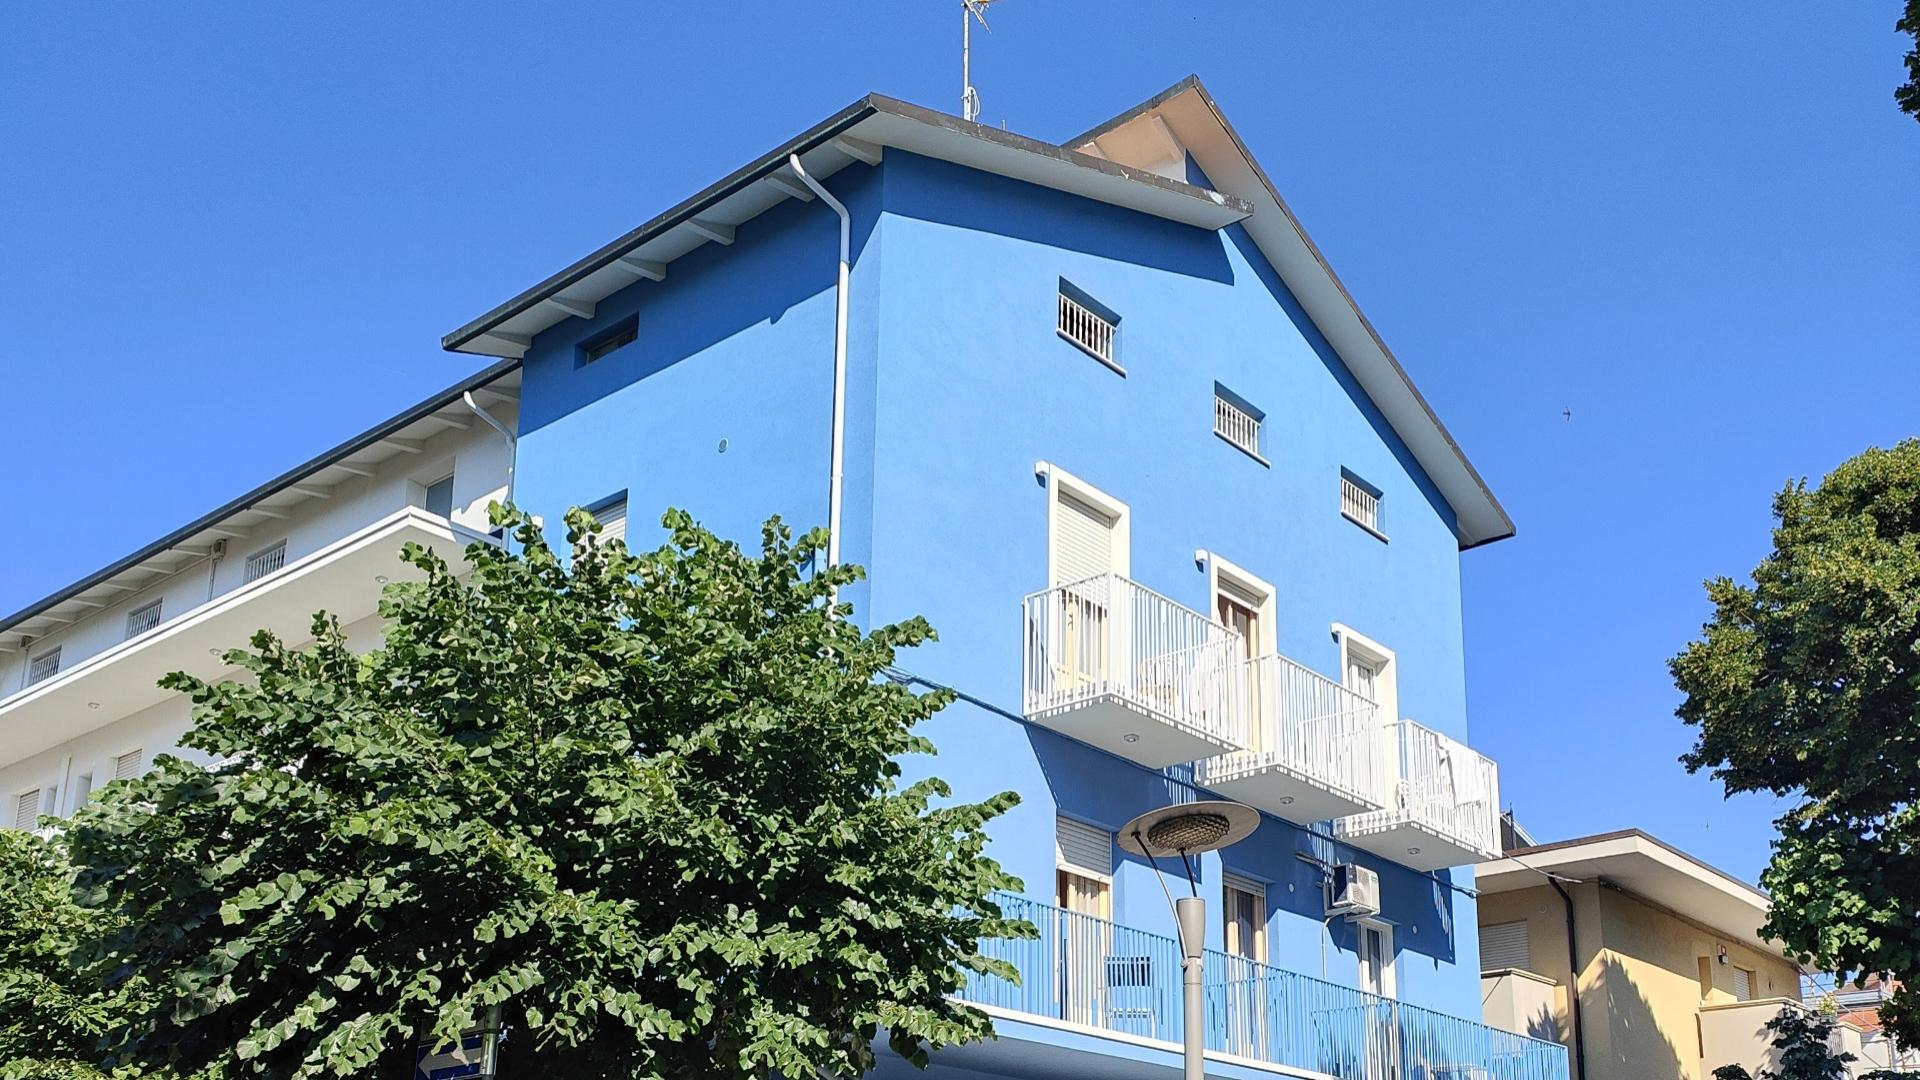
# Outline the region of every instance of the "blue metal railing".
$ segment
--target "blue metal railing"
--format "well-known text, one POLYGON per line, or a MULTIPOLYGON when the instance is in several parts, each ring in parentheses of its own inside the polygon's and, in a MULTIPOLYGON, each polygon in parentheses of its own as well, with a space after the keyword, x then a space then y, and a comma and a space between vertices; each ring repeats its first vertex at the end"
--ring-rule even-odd
MULTIPOLYGON (((1566 1048, 1209 949, 1204 966, 1205 1044, 1209 1049, 1267 1063, 1300 1068, 1348 1080, 1568 1080, 1569 1070, 1566 1048)), ((1019 986, 994 977, 974 977, 961 996, 967 1001, 1172 1043, 1182 1040, 1180 951, 1175 940, 1004 893, 995 898, 1008 917, 1028 920, 1040 930, 1035 940, 982 940, 981 952, 1012 964, 1022 976, 1019 986)))

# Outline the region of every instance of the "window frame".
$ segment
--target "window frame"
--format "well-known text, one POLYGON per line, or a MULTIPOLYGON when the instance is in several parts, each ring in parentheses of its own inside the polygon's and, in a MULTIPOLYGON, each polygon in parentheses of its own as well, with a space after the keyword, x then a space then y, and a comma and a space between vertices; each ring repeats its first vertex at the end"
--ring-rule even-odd
POLYGON ((582 339, 576 344, 575 369, 586 367, 602 360, 638 341, 638 312, 633 312, 582 339))
POLYGON ((32 686, 51 680, 61 672, 63 645, 56 645, 49 650, 28 657, 24 686, 32 686), (35 675, 36 666, 50 660, 52 665, 50 669, 35 675))
POLYGON ((1057 579, 1057 543, 1062 492, 1113 517, 1111 540, 1113 574, 1130 579, 1130 510, 1128 505, 1065 470, 1047 462, 1038 462, 1035 467, 1036 475, 1045 482, 1047 502, 1047 580, 1050 589, 1067 583, 1057 579))
POLYGON ((1223 952, 1262 964, 1268 964, 1267 883, 1223 869, 1221 887, 1223 927, 1223 952), (1253 947, 1251 953, 1238 953, 1233 950, 1229 935, 1235 923, 1234 892, 1246 895, 1252 899, 1255 918, 1252 925, 1253 947))
POLYGON ((1381 978, 1379 988, 1367 992, 1388 1000, 1398 1000, 1396 951, 1394 939, 1394 925, 1386 920, 1371 917, 1352 920, 1356 935, 1355 952, 1357 965, 1355 986, 1365 990, 1362 986, 1366 964, 1367 934, 1369 930, 1378 934, 1383 952, 1380 965, 1381 978))
POLYGON ((421 483, 421 492, 420 507, 426 512, 451 519, 454 508, 454 485, 456 477, 456 470, 451 470, 431 481, 421 483), (447 498, 447 508, 444 514, 439 514, 432 508, 433 490, 443 484, 446 484, 447 498))
POLYGON ((126 632, 123 640, 130 640, 159 626, 164 617, 164 595, 129 610, 126 616, 126 632), (136 629, 135 624, 136 619, 148 613, 152 613, 152 621, 136 629))
POLYGON ((1128 373, 1120 360, 1121 345, 1120 341, 1121 317, 1115 310, 1095 298, 1089 293, 1063 276, 1058 279, 1058 290, 1056 298, 1056 336, 1123 377, 1128 373), (1069 333, 1063 323, 1062 314, 1068 301, 1107 325, 1110 356, 1104 356, 1069 333))
POLYGON ((1214 385, 1214 419, 1213 430, 1216 437, 1265 467, 1271 468, 1271 463, 1266 454, 1266 414, 1254 406, 1242 396, 1216 381, 1214 385), (1252 447, 1244 446, 1221 429, 1221 411, 1223 405, 1245 416, 1252 426, 1254 435, 1252 447))
POLYGON ((1390 541, 1385 529, 1385 504, 1384 491, 1347 468, 1341 467, 1340 512, 1342 517, 1383 543, 1390 541), (1372 499, 1374 520, 1370 523, 1348 510, 1346 491, 1348 485, 1372 499))

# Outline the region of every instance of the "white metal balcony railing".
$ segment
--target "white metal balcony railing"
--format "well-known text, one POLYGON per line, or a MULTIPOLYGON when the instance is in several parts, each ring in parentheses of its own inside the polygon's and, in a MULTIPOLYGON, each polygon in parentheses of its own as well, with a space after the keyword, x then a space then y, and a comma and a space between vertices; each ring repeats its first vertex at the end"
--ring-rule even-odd
POLYGON ((1155 768, 1190 761, 1243 747, 1245 714, 1242 701, 1247 682, 1233 667, 1241 648, 1240 637, 1225 626, 1117 574, 1105 574, 1029 595, 1024 601, 1023 693, 1025 713, 1033 721, 1155 768))
POLYGON ((1380 708, 1374 701, 1282 655, 1268 655, 1242 664, 1246 686, 1243 696, 1250 720, 1246 728, 1247 749, 1203 761, 1197 778, 1204 785, 1290 820, 1312 822, 1384 808, 1396 782, 1395 760, 1382 736, 1380 708))
POLYGON ((1114 354, 1116 324, 1081 303, 1063 291, 1059 294, 1057 327, 1060 335, 1108 364, 1117 366, 1114 354))
POLYGON ((1214 432, 1236 447, 1257 458, 1261 458, 1259 442, 1261 421, 1232 401, 1216 393, 1214 404, 1214 432))
POLYGON ((1462 743, 1407 719, 1386 728, 1396 748, 1400 772, 1388 807, 1335 821, 1336 837, 1418 869, 1435 869, 1489 860, 1500 856, 1498 775, 1495 763, 1462 743))

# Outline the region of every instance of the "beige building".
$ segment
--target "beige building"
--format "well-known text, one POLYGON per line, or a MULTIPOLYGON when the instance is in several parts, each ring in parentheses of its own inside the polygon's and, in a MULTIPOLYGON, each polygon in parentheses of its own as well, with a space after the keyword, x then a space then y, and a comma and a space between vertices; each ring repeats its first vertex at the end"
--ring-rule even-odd
MULTIPOLYGON (((1485 1017, 1488 1025, 1563 1042, 1572 1050, 1574 1080, 1705 1080, 1721 1065, 1739 1063, 1754 1072, 1771 1064, 1765 1023, 1785 1007, 1800 1007, 1800 968, 1759 934, 1769 908, 1766 894, 1635 829, 1549 844, 1511 848, 1502 859, 1477 871, 1485 1017)), ((1860 1031, 1844 1025, 1836 1035, 1836 1046, 1859 1054, 1860 1031)))

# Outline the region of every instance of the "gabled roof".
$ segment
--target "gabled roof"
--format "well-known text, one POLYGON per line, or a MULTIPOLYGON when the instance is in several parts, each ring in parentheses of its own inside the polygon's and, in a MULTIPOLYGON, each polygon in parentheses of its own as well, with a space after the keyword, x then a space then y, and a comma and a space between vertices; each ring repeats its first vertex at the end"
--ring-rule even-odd
POLYGON ((1075 153, 1057 146, 872 93, 670 209, 445 336, 442 343, 450 351, 522 357, 534 336, 570 317, 591 318, 597 302, 641 280, 663 281, 672 261, 706 243, 732 244, 736 228, 791 197, 810 202, 814 195, 793 174, 788 159, 797 153, 807 173, 821 179, 857 163, 876 166, 889 146, 1198 226, 1217 229, 1245 217, 1251 209, 1241 200, 1155 173, 1075 153))
POLYGON ((1495 894, 1546 885, 1547 873, 1563 879, 1606 882, 1751 946, 1779 954, 1781 948, 1762 934, 1771 899, 1761 890, 1635 828, 1511 850, 1502 859, 1475 867, 1474 886, 1481 894, 1495 894))
POLYGON ((1254 207, 1245 229, 1453 509, 1462 550, 1513 536, 1513 522, 1357 304, 1198 78, 1191 75, 1160 94, 1061 145, 1077 151, 1150 168, 1168 164, 1184 170, 1184 154, 1191 154, 1211 184, 1254 207))
POLYGON ((534 336, 570 318, 592 318, 597 302, 641 280, 663 281, 673 260, 706 243, 731 244, 737 227, 788 198, 812 199, 787 163, 797 153, 809 174, 823 178, 857 163, 876 165, 890 146, 1213 230, 1241 222, 1452 508, 1462 550, 1513 535, 1513 523, 1340 282, 1197 78, 1191 78, 1064 145, 1049 144, 879 95, 868 95, 676 206, 443 337, 447 350, 507 357, 523 357, 534 336), (1215 188, 1194 185, 1166 159, 1168 145, 1192 153, 1215 188))

